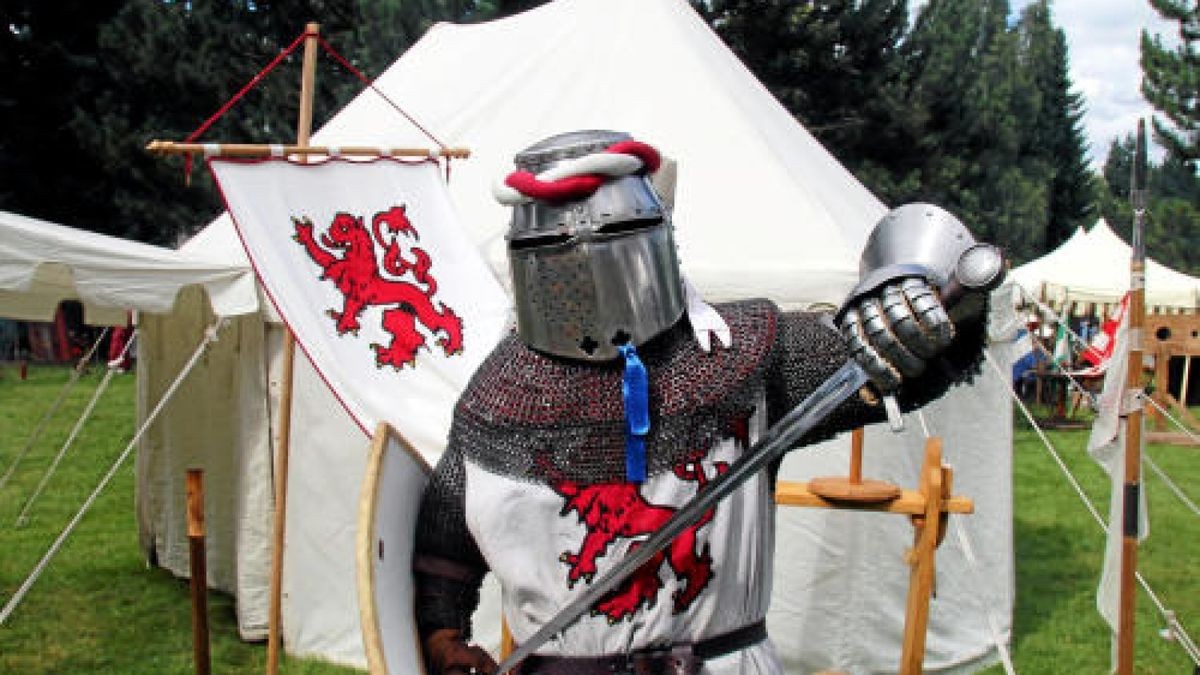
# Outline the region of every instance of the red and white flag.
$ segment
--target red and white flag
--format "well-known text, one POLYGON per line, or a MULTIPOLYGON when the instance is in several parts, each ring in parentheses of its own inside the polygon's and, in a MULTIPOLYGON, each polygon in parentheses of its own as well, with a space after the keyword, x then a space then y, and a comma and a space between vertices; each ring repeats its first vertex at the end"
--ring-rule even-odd
POLYGON ((508 327, 511 305, 501 286, 463 230, 452 207, 438 165, 432 161, 409 162, 393 159, 354 161, 339 159, 301 165, 284 159, 244 161, 214 157, 209 164, 252 263, 276 310, 296 336, 297 342, 355 422, 369 435, 380 420, 389 421, 429 458, 438 454, 444 445, 454 403, 473 372, 508 327))
POLYGON ((1091 339, 1088 348, 1082 353, 1082 358, 1097 367, 1104 365, 1112 357, 1116 340, 1117 331, 1125 316, 1129 300, 1129 294, 1125 293, 1112 315, 1102 322, 1100 331, 1091 339))

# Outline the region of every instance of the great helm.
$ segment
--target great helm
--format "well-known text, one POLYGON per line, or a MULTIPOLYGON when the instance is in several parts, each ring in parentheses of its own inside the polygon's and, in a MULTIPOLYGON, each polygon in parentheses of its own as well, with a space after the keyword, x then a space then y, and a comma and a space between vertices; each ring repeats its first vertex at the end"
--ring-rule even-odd
POLYGON ((593 157, 630 138, 628 134, 609 131, 579 131, 552 136, 520 152, 514 159, 519 170, 548 182, 558 178, 577 181, 581 173, 598 186, 592 194, 565 200, 549 197, 516 200, 507 239, 519 339, 539 351, 580 360, 601 361, 616 358, 619 343, 642 344, 676 323, 684 313, 685 301, 670 223, 663 206, 642 170, 630 172, 613 170, 603 177, 590 170, 614 157, 593 157))

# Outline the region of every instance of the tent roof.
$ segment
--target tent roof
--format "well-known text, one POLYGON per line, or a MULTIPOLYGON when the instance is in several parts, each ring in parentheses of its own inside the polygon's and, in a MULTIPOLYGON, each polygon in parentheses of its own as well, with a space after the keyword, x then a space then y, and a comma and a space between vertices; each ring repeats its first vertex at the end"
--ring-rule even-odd
MULTIPOLYGON (((503 280, 508 280, 503 242, 510 212, 492 199, 491 184, 513 170, 512 155, 536 141, 559 132, 596 128, 628 131, 679 163, 674 220, 683 269, 709 299, 718 300, 764 295, 788 306, 840 302, 858 277, 857 262, 868 233, 886 209, 775 100, 684 0, 559 0, 507 19, 472 25, 437 24, 376 80, 375 85, 448 145, 468 146, 472 158, 453 163, 450 190, 464 224, 503 280)), ((431 142, 375 92, 367 90, 349 104, 312 138, 315 145, 429 146, 431 142)))
POLYGON ((245 265, 200 252, 186 253, 71 228, 0 210, 0 316, 29 320, 50 320, 61 300, 81 299, 88 323, 126 323, 126 310, 134 309, 149 312, 169 311, 181 287, 195 284, 205 287, 215 313, 232 315, 258 311, 258 302, 252 276, 245 265))
MULTIPOLYGON (((1057 304, 1084 303, 1115 303, 1129 290, 1129 267, 1131 248, 1111 228, 1102 217, 1084 236, 1078 231, 1065 243, 1050 253, 1012 271, 1011 277, 1031 293, 1038 294, 1057 304)), ((1148 258, 1146 265, 1146 306, 1151 307, 1196 308, 1200 303, 1200 278, 1191 277, 1148 258)))
POLYGON ((1077 255, 1078 250, 1086 247, 1087 232, 1082 226, 1078 226, 1072 235, 1055 249, 1043 256, 1010 271, 1009 278, 1032 292, 1039 290, 1043 280, 1052 276, 1058 272, 1060 267, 1077 255))

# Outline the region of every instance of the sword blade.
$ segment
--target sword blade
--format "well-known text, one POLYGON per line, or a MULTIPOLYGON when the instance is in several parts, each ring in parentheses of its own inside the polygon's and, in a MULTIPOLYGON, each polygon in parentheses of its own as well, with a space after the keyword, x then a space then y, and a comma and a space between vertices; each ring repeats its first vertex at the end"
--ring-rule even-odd
POLYGON ((792 447, 808 432, 869 381, 869 376, 852 360, 844 365, 772 427, 723 474, 712 481, 690 501, 673 514, 663 525, 606 572, 593 582, 575 599, 565 606, 529 639, 518 646, 499 666, 498 673, 504 675, 591 609, 603 596, 612 590, 718 503, 792 447))

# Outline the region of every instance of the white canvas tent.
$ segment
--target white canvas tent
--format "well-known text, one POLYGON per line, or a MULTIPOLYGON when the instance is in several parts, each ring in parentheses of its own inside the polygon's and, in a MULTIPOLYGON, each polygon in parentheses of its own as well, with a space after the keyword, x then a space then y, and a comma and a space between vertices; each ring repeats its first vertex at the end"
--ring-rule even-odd
MULTIPOLYGON (((1086 234, 1082 229, 1053 251, 1012 271, 1011 278, 1032 295, 1057 307, 1116 304, 1129 288, 1129 263, 1131 256, 1131 247, 1101 217, 1086 234)), ((1146 260, 1146 305, 1149 311, 1195 311, 1200 305, 1200 279, 1169 268, 1151 259, 1146 260)))
MULTIPOLYGON (((453 165, 450 191, 463 221, 504 279, 501 235, 508 216, 490 197, 490 182, 510 170, 512 153, 551 133, 593 127, 627 130, 679 162, 675 218, 685 272, 711 301, 766 295, 789 308, 838 303, 857 276, 857 253, 884 208, 780 106, 682 0, 561 0, 521 15, 484 25, 437 25, 379 78, 376 85, 448 144, 468 146, 473 158, 453 165)), ((238 315, 180 393, 188 403, 170 407, 143 443, 138 460, 138 512, 143 544, 158 563, 181 574, 187 570, 183 469, 198 464, 207 470, 211 487, 209 583, 235 593, 242 635, 262 638, 265 628, 272 478, 270 459, 277 406, 281 329, 262 312, 238 315)), ((912 533, 903 518, 781 510, 772 635, 794 673, 835 665, 858 671, 886 671, 896 667, 908 574, 902 561, 912 533)), ((352 545, 356 499, 365 461, 366 441, 309 367, 297 363, 284 588, 284 640, 288 651, 362 665, 355 601, 352 545)), ((953 533, 939 552, 939 596, 933 604, 927 662, 929 671, 968 669, 993 657, 992 640, 1008 641, 1013 591, 1010 477, 1011 428, 1005 382, 985 377, 979 386, 960 390, 930 412, 933 429, 945 437, 959 492, 976 498, 977 513, 960 521, 974 543, 974 566, 953 533)), ((142 408, 156 400, 212 316, 211 297, 186 289, 169 314, 143 316, 139 397, 142 408)), ((373 92, 364 92, 314 137, 314 143, 395 146, 428 143, 373 92)), ((877 439, 873 430, 868 439, 867 474, 911 485, 920 461, 918 434, 877 439)), ((230 224, 223 217, 180 250, 182 255, 246 264, 230 224)), ((844 442, 799 452, 784 464, 784 478, 845 472, 844 442)), ((496 642, 494 620, 481 633, 485 642, 496 642)))
POLYGON ((170 311, 180 290, 189 286, 201 287, 208 296, 215 311, 228 316, 257 312, 258 304, 253 276, 239 259, 207 256, 203 250, 181 252, 84 231, 0 210, 0 307, 7 318, 40 321, 51 320, 60 301, 70 299, 82 301, 86 323, 124 325, 128 308, 157 313, 170 311))

